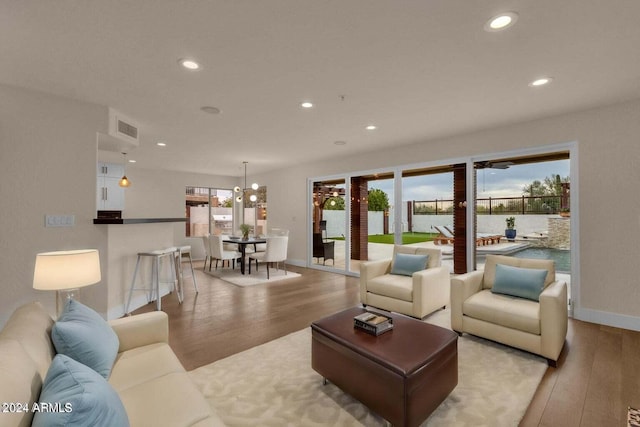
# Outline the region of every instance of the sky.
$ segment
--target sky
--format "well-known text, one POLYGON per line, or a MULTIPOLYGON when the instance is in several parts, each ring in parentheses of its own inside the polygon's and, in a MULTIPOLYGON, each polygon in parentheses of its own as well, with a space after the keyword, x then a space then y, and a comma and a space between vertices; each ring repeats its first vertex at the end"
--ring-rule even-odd
MULTIPOLYGON (((569 160, 563 160, 511 166, 507 169, 482 169, 477 172, 477 192, 479 198, 492 197, 514 197, 523 195, 523 188, 536 180, 544 181, 544 178, 556 174, 565 177, 570 176, 569 165, 569 160)), ((403 200, 420 200, 451 199, 453 192, 452 173, 404 178, 403 183, 403 200)), ((389 195, 389 199, 393 201, 393 180, 370 181, 369 187, 382 190, 389 195)))

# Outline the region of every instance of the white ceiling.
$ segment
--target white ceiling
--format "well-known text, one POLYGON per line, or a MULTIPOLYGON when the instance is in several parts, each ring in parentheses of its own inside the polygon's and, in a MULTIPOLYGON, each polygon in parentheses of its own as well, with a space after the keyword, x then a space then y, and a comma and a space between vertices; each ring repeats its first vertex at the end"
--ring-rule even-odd
POLYGON ((299 163, 357 153, 603 105, 640 97, 640 0, 482 0, 120 0, 0 0, 0 82, 25 87, 113 107, 140 123, 141 147, 129 155, 138 161, 135 167, 173 169, 212 174, 242 175, 242 161, 249 161, 250 174, 299 163), (507 31, 490 33, 482 29, 489 17, 508 10, 519 13, 518 23, 507 31), (182 69, 176 61, 185 57, 195 58, 204 67, 195 73, 182 69), (536 89, 527 84, 543 74, 554 77, 552 84, 536 89), (199 109, 205 105, 221 108, 221 115, 209 115, 199 109), (315 107, 304 111, 299 105, 302 100, 314 101, 315 107), (377 131, 364 130, 370 122, 379 126, 377 131), (161 149, 154 144, 161 139, 169 145, 161 149), (344 147, 333 144, 337 140, 348 142, 344 147))

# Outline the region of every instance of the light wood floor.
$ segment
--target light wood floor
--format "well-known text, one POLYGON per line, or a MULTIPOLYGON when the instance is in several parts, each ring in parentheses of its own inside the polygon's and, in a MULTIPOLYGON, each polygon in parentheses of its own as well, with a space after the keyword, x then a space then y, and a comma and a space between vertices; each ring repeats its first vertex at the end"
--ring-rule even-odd
MULTIPOLYGON (((302 273, 301 277, 264 285, 241 288, 202 273, 202 263, 197 263, 196 277, 200 291, 196 296, 189 278, 186 283, 184 304, 178 305, 176 295, 168 295, 163 298, 163 309, 170 317, 170 345, 186 369, 190 370, 307 327, 315 320, 359 303, 358 279, 337 274, 289 266, 290 271, 302 273)), ((627 406, 640 407, 640 333, 588 323, 570 319, 567 340, 557 368, 548 368, 522 422, 521 426, 592 426, 596 427, 626 425, 626 410, 627 406)), ((151 304, 138 309, 135 313, 153 310, 156 306, 151 304)))

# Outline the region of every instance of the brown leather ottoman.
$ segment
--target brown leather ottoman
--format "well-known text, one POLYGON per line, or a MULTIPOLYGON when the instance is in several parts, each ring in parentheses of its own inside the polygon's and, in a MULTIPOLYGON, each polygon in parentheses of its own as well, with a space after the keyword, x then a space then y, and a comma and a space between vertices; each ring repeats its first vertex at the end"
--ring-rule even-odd
POLYGON ((395 426, 418 426, 439 406, 456 386, 458 381, 457 354, 457 334, 449 330, 400 315, 391 313, 395 328, 376 337, 353 327, 353 317, 364 312, 364 308, 356 307, 330 316, 312 323, 312 368, 325 378, 384 418, 395 426))

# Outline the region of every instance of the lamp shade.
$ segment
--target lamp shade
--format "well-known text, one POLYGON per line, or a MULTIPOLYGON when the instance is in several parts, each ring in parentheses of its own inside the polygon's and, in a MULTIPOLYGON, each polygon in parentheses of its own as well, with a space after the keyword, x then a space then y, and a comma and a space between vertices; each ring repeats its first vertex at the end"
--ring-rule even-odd
POLYGON ((37 254, 34 271, 33 288, 40 290, 61 290, 78 288, 94 284, 101 280, 99 253, 97 249, 85 249, 83 250, 61 251, 42 253, 37 254))
POLYGON ((131 183, 126 176, 125 174, 119 181, 119 186, 121 187, 125 187, 125 188, 130 186, 131 184, 131 183))

